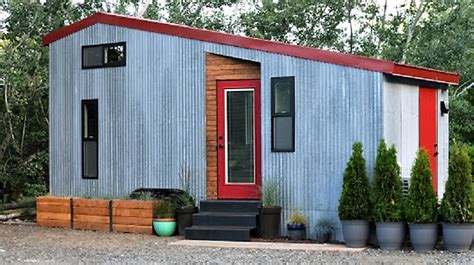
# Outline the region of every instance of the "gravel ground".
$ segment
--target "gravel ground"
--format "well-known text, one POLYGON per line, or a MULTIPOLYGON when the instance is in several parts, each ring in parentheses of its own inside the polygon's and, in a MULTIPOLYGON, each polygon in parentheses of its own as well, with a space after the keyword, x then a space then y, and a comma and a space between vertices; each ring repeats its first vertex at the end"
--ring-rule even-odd
POLYGON ((372 249, 355 254, 351 253, 266 250, 236 249, 199 247, 171 246, 167 243, 182 239, 181 237, 163 238, 148 235, 109 233, 63 229, 45 228, 33 226, 5 225, 0 223, 0 263, 117 263, 249 263, 365 263, 393 263, 400 264, 439 263, 474 264, 474 251, 461 254, 456 254, 439 251, 421 254, 410 251, 383 251, 372 249))

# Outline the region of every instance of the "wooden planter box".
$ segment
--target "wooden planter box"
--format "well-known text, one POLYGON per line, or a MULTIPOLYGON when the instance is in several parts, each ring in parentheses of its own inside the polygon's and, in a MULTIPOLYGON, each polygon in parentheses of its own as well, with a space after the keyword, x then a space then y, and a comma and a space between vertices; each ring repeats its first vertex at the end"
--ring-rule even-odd
POLYGON ((36 220, 38 225, 48 227, 56 227, 71 228, 71 198, 65 197, 54 197, 45 196, 41 197, 38 197, 36 202, 37 216, 36 220))
POLYGON ((91 199, 73 198, 73 227, 77 229, 93 230, 106 232, 110 230, 110 212, 109 208, 110 204, 110 200, 95 199, 91 199))
POLYGON ((112 231, 123 232, 139 233, 144 234, 153 234, 152 223, 157 203, 156 201, 123 200, 112 200, 112 231))
POLYGON ((52 197, 46 196, 37 198, 37 224, 41 226, 52 227, 64 227, 88 230, 125 232, 147 234, 153 234, 152 224, 155 208, 159 201, 121 200, 112 200, 94 199, 72 198, 52 197))

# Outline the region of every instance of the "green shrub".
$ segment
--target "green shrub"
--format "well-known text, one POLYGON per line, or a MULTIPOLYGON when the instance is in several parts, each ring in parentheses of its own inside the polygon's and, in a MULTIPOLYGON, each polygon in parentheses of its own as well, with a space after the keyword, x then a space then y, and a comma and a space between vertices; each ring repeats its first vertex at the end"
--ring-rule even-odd
POLYGON ((138 200, 143 200, 147 201, 152 200, 156 200, 155 196, 154 196, 153 192, 147 191, 141 191, 137 193, 135 198, 132 198, 138 200))
POLYGON ((366 171, 366 165, 363 153, 362 144, 359 141, 352 146, 352 154, 347 164, 344 174, 342 192, 339 202, 338 210, 340 220, 368 220, 369 214, 369 202, 368 195, 370 191, 369 188, 369 183, 366 171))
POLYGON ((433 187, 431 170, 429 157, 425 149, 420 149, 418 152, 417 157, 411 171, 410 187, 409 188, 405 211, 406 218, 408 222, 419 223, 437 223, 437 199, 433 187))
POLYGON ((156 212, 155 217, 159 219, 175 218, 175 210, 176 206, 171 202, 167 200, 161 200, 157 206, 156 207, 156 212))
POLYGON ((307 219, 305 215, 301 212, 297 211, 293 213, 289 216, 289 220, 288 223, 294 225, 303 224, 307 224, 307 219))
POLYGON ((191 193, 191 189, 190 191, 192 177, 191 172, 187 166, 186 164, 182 164, 179 172, 178 177, 181 183, 183 191, 182 195, 179 196, 182 203, 182 208, 189 207, 195 207, 195 200, 191 193))
POLYGON ((35 184, 25 183, 26 190, 25 191, 24 197, 37 197, 42 196, 48 193, 48 189, 47 189, 46 185, 42 184, 35 184))
POLYGON ((279 205, 280 197, 280 186, 276 179, 272 179, 272 180, 266 182, 266 185, 264 185, 262 193, 262 203, 264 207, 276 207, 279 205))
POLYGON ((381 140, 378 150, 374 172, 374 178, 372 188, 372 202, 373 208, 371 212, 372 219, 377 222, 398 222, 403 220, 402 212, 403 204, 402 181, 400 175, 400 168, 397 162, 396 151, 395 147, 391 146, 388 150, 384 140, 381 140))
POLYGON ((472 184, 471 166, 466 148, 460 146, 454 145, 450 147, 449 168, 449 175, 446 184, 446 189, 441 203, 440 212, 442 220, 449 223, 469 223, 474 221, 474 215, 473 217, 474 210, 472 184))
POLYGON ((320 219, 317 223, 315 227, 315 232, 318 233, 322 234, 327 233, 334 233, 335 227, 333 220, 329 219, 320 219))

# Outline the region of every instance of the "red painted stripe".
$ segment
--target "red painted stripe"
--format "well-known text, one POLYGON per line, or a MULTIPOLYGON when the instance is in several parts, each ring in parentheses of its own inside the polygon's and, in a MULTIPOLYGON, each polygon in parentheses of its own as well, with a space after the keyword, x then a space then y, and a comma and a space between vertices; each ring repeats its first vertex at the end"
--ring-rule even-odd
POLYGON ((400 76, 431 81, 440 83, 455 84, 459 84, 459 75, 454 73, 419 67, 400 64, 392 62, 372 58, 341 53, 333 51, 329 51, 259 39, 200 29, 179 25, 112 14, 104 13, 96 13, 91 16, 47 34, 43 39, 43 44, 47 45, 57 40, 97 23, 105 24, 175 36, 226 45, 291 56, 345 66, 353 67, 362 69, 400 76))
POLYGON ((419 147, 424 148, 427 152, 430 158, 430 164, 432 173, 433 185, 436 194, 438 190, 437 185, 437 89, 424 87, 420 87, 419 90, 419 147))

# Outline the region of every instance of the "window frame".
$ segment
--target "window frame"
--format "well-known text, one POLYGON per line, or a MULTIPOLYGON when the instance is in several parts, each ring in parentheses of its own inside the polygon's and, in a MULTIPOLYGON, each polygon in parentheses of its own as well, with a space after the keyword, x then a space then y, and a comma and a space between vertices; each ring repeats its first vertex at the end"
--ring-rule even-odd
POLYGON ((284 77, 271 77, 271 152, 295 152, 295 76, 286 76, 284 77), (275 136, 275 132, 274 128, 275 124, 274 120, 279 117, 288 117, 292 118, 292 138, 291 140, 292 144, 292 148, 275 148, 275 144, 274 140, 275 136), (290 106, 290 112, 286 113, 275 113, 275 101, 276 97, 275 90, 275 84, 281 80, 290 80, 291 84, 290 106))
POLYGON ((82 179, 99 179, 99 109, 98 98, 95 99, 82 99, 81 102, 81 173, 82 179), (85 172, 84 145, 85 142, 96 142, 96 159, 97 157, 96 166, 96 172, 97 172, 96 176, 87 176, 84 174, 85 172), (85 126, 84 107, 89 104, 94 104, 96 111, 96 121, 97 135, 94 139, 90 139, 85 137, 85 126))
POLYGON ((120 67, 125 67, 127 58, 126 53, 127 48, 126 47, 126 42, 118 42, 114 43, 110 43, 91 45, 83 45, 81 48, 81 61, 82 69, 95 69, 99 68, 120 67), (123 47, 123 61, 121 62, 109 63, 104 63, 105 53, 104 49, 112 47, 120 45, 124 46, 123 47), (101 61, 102 63, 100 65, 88 66, 85 65, 84 54, 84 50, 88 48, 94 48, 97 47, 101 47, 101 61))

